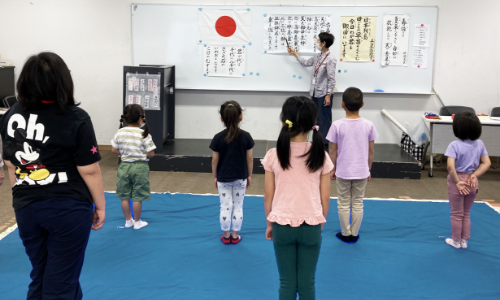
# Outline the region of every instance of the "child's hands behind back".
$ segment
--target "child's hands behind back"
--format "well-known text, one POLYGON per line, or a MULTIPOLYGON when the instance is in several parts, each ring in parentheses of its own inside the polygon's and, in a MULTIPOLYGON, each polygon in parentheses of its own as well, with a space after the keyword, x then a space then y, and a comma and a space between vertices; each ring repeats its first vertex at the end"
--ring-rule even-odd
POLYGON ((478 180, 476 175, 472 174, 469 178, 467 184, 468 186, 472 188, 476 187, 477 183, 477 179, 478 180))
POLYGON ((468 195, 470 192, 470 190, 467 183, 463 181, 459 181, 456 185, 460 193, 460 194, 464 195, 468 195))

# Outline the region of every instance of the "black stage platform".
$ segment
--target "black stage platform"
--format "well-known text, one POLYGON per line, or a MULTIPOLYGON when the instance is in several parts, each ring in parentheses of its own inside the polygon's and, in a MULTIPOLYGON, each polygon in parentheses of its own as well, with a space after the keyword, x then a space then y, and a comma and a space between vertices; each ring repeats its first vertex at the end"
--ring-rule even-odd
MULTIPOLYGON (((211 140, 203 139, 178 139, 169 141, 164 144, 162 153, 157 153, 149 162, 151 171, 197 172, 202 173, 211 173, 211 166, 212 152, 209 148, 211 140)), ((392 144, 375 144, 375 155, 371 173, 373 178, 420 179, 421 173, 421 163, 405 152, 398 145, 392 144)), ((256 140, 253 153, 254 159, 254 174, 264 174, 265 172, 260 162, 265 155, 268 149, 275 147, 275 141, 270 141, 256 140)))

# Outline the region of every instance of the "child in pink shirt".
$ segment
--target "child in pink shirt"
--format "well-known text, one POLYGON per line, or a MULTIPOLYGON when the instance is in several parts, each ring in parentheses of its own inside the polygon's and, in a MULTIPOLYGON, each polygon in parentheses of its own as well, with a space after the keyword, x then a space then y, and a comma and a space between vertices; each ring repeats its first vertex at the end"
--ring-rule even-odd
POLYGON ((283 126, 279 136, 276 149, 270 149, 262 162, 266 172, 265 179, 265 211, 267 219, 266 239, 273 241, 280 278, 280 299, 296 299, 297 290, 301 299, 314 299, 315 295, 314 278, 321 245, 321 231, 325 223, 329 208, 330 198, 330 182, 329 175, 333 168, 333 164, 324 149, 323 140, 316 125, 318 110, 315 104, 309 99, 305 97, 291 97, 284 103, 281 114, 281 119, 283 126), (313 129, 313 143, 308 142, 307 135, 313 129))
POLYGON ((367 182, 370 178, 370 170, 373 162, 374 150, 374 140, 378 138, 378 134, 372 122, 359 116, 359 111, 364 104, 363 99, 363 93, 359 89, 352 87, 345 90, 343 96, 342 107, 346 113, 346 117, 336 121, 332 124, 326 138, 331 142, 330 147, 330 156, 335 166, 331 175, 332 180, 336 179, 338 196, 338 211, 341 229, 341 232, 337 233, 337 237, 341 240, 347 243, 355 243, 359 238, 359 231, 363 216, 363 199, 367 182))

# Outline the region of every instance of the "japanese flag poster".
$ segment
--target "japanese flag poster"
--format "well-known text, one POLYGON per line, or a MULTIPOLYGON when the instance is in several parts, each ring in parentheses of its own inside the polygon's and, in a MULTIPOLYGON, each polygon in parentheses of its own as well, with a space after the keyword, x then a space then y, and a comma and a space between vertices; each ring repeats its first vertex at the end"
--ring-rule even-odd
POLYGON ((203 9, 199 11, 198 24, 199 22, 200 43, 216 45, 241 45, 251 43, 251 19, 252 15, 250 11, 246 9, 217 10, 203 9))

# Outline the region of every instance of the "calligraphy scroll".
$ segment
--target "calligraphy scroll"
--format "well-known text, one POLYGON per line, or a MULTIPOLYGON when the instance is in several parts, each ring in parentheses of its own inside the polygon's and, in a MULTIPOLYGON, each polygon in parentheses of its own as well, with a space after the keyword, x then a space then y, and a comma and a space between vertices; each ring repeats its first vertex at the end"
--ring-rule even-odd
POLYGON ((381 66, 407 66, 409 58, 409 38, 410 32, 409 28, 410 22, 410 15, 406 14, 394 15, 385 14, 383 21, 383 27, 381 59, 381 66))
POLYGON ((374 62, 375 58, 376 23, 376 17, 358 16, 353 17, 341 17, 341 31, 340 54, 340 60, 346 62, 363 62, 369 61, 374 62))
POLYGON ((204 49, 204 64, 203 64, 205 76, 214 77, 241 77, 245 76, 246 64, 246 50, 245 46, 212 45, 207 45, 204 49))
POLYGON ((327 15, 267 15, 264 18, 264 24, 263 45, 265 53, 282 53, 287 52, 287 40, 290 47, 294 48, 297 52, 308 53, 316 53, 320 51, 314 48, 320 32, 330 32, 331 28, 331 18, 327 15))

